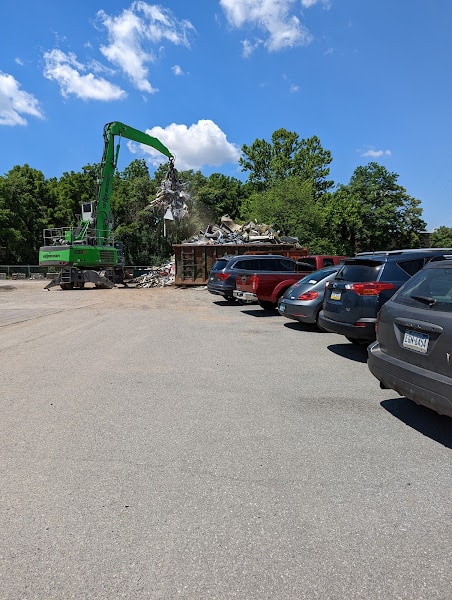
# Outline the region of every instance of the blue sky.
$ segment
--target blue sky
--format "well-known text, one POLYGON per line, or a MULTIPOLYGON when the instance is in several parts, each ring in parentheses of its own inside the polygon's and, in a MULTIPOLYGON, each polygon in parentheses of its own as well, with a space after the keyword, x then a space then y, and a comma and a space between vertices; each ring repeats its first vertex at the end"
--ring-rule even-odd
MULTIPOLYGON (((337 184, 347 184, 356 167, 375 161, 399 175, 398 182, 412 196, 421 200, 428 229, 444 225, 452 228, 452 69, 452 2, 448 0, 196 0, 170 0, 160 3, 118 0, 43 0, 1 1, 2 35, 0 39, 0 176, 16 165, 29 164, 50 179, 100 161, 102 153, 102 130, 105 123, 116 120, 156 136, 176 155, 176 168, 199 170, 207 176, 215 172, 244 179, 237 162, 243 144, 251 145, 256 138, 270 140, 273 132, 281 127, 297 133, 301 139, 317 135, 323 147, 332 152, 331 177, 337 184)), ((151 169, 167 159, 135 144, 122 142, 118 167, 120 171, 135 158, 147 158, 151 169)))

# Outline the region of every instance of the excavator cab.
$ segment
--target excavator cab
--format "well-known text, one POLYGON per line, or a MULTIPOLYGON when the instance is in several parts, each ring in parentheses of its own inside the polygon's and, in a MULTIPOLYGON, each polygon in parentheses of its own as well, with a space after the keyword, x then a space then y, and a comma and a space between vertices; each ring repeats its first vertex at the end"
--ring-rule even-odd
POLYGON ((88 221, 93 222, 94 214, 94 203, 92 202, 86 202, 82 203, 82 215, 81 220, 84 221, 88 221))

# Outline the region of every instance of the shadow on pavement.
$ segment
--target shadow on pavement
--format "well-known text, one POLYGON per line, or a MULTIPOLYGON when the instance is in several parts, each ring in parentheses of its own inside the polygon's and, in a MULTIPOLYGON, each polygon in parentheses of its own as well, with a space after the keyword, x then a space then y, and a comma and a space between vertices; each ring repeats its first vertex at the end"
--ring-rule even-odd
POLYGON ((295 321, 287 321, 284 323, 284 327, 295 330, 300 331, 306 331, 311 333, 322 334, 323 334, 323 332, 319 330, 317 326, 314 324, 307 324, 295 321))
POLYGON ((218 306, 232 306, 236 305, 238 306, 240 305, 236 302, 231 300, 232 301, 224 300, 214 300, 213 303, 218 306))
POLYGON ((367 345, 360 345, 349 343, 345 343, 343 344, 332 344, 328 346, 328 350, 344 358, 350 359, 356 362, 367 363, 367 345))
POLYGON ((256 317, 276 317, 281 318, 278 312, 276 311, 268 311, 261 308, 258 308, 254 310, 252 309, 248 309, 242 310, 242 313, 245 314, 256 317))
POLYGON ((432 410, 423 406, 418 405, 404 397, 393 399, 385 400, 380 403, 383 408, 410 427, 448 448, 452 449, 452 418, 447 416, 441 415, 432 410))

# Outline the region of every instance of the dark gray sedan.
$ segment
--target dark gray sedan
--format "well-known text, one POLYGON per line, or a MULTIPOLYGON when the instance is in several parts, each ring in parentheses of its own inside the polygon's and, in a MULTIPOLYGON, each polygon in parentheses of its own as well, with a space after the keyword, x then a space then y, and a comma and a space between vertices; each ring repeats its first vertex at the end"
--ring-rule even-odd
POLYGON ((318 316, 322 306, 326 281, 333 279, 338 269, 343 265, 332 265, 321 269, 309 274, 298 281, 288 289, 278 303, 278 311, 280 315, 304 323, 313 324, 318 322, 318 316))
POLYGON ((444 415, 452 416, 452 260, 433 260, 411 278, 383 305, 377 320, 377 341, 368 346, 368 366, 373 375, 380 381, 381 387, 393 390, 418 404, 424 405, 444 415))

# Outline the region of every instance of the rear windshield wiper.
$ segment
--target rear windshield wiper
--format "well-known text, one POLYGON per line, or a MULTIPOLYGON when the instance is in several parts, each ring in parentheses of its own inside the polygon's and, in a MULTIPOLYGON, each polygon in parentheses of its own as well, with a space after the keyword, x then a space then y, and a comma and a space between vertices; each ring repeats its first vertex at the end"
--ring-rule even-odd
POLYGON ((414 295, 409 296, 413 299, 425 304, 432 306, 438 302, 434 298, 426 296, 414 295))

